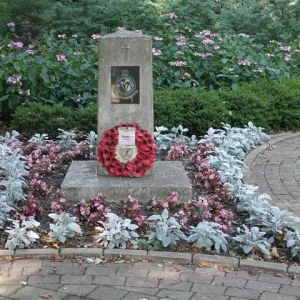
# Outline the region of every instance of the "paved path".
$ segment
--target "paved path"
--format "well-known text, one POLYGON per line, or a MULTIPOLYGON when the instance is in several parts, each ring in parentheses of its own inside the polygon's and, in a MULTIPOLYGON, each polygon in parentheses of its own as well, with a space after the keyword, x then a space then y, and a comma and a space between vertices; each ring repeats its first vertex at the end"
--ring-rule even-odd
POLYGON ((249 299, 266 300, 300 300, 300 280, 286 275, 259 272, 202 267, 188 266, 173 264, 164 264, 153 262, 135 262, 127 264, 123 263, 87 264, 79 264, 70 260, 65 260, 61 262, 54 262, 46 259, 42 260, 32 259, 26 260, 15 260, 12 264, 5 261, 0 262, 0 300, 19 299, 29 300, 42 299, 61 299, 65 300, 80 299, 117 300, 121 299, 128 300, 165 299, 182 300, 245 300, 249 299))
POLYGON ((251 166, 251 177, 253 183, 259 186, 259 191, 270 195, 273 203, 283 209, 286 209, 295 212, 296 216, 300 216, 300 136, 298 132, 297 134, 285 134, 278 138, 276 143, 271 147, 263 146, 265 150, 257 155, 251 166))

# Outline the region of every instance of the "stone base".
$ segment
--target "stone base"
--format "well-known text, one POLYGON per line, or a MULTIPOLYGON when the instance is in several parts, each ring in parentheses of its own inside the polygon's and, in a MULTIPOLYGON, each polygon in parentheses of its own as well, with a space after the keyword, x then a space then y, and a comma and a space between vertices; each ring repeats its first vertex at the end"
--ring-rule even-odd
POLYGON ((173 191, 178 192, 180 201, 187 201, 191 200, 192 194, 192 187, 181 162, 165 161, 158 161, 154 163, 154 169, 152 173, 140 178, 123 178, 107 175, 97 176, 97 161, 73 161, 61 186, 64 197, 69 201, 79 201, 83 199, 88 200, 99 193, 103 194, 108 202, 119 202, 125 199, 129 195, 145 203, 149 202, 154 197, 165 198, 173 191))

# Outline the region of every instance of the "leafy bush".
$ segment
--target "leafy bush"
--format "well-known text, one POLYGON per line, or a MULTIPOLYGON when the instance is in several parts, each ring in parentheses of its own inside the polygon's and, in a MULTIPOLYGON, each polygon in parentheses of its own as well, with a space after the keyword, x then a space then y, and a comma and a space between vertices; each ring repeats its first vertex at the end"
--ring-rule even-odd
POLYGON ((52 138, 57 137, 59 133, 58 129, 61 128, 67 130, 76 129, 86 131, 96 130, 97 118, 97 113, 96 106, 94 105, 81 110, 76 110, 58 105, 47 105, 39 103, 31 103, 26 106, 19 106, 14 113, 11 125, 14 128, 20 131, 24 135, 28 137, 40 132, 47 133, 52 138))
POLYGON ((139 236, 135 231, 139 226, 135 224, 131 224, 131 219, 123 219, 119 217, 113 213, 107 213, 108 220, 107 224, 101 221, 99 222, 104 227, 95 227, 96 230, 100 231, 100 234, 96 238, 98 243, 100 241, 103 246, 112 249, 116 247, 126 249, 126 242, 129 242, 139 237, 139 236))
POLYGON ((154 215, 150 216, 147 220, 149 222, 154 222, 154 226, 151 226, 154 231, 149 235, 149 241, 153 240, 157 240, 161 242, 162 247, 167 247, 170 245, 176 246, 177 242, 181 239, 186 240, 186 236, 184 234, 181 230, 181 225, 176 221, 174 217, 169 217, 169 213, 167 209, 164 209, 164 210, 161 215, 154 215))
POLYGON ((154 95, 154 114, 155 124, 158 126, 162 124, 168 128, 172 128, 174 124, 180 124, 188 129, 191 134, 200 135, 204 133, 209 126, 219 127, 222 122, 227 122, 229 116, 225 106, 220 99, 217 93, 211 92, 205 92, 198 90, 167 90, 163 91, 157 91, 154 95))
POLYGON ((11 250, 15 249, 16 247, 23 248, 26 246, 28 246, 32 243, 36 242, 37 239, 39 239, 39 235, 32 230, 31 229, 40 225, 40 223, 34 220, 24 221, 23 220, 21 224, 19 220, 12 220, 13 226, 14 227, 7 229, 9 230, 5 230, 9 235, 5 245, 5 248, 7 248, 11 250))
POLYGON ((65 213, 59 215, 54 213, 49 214, 50 219, 51 218, 57 223, 53 224, 50 224, 50 228, 51 232, 49 234, 50 240, 53 242, 61 241, 59 242, 63 243, 69 238, 74 237, 76 233, 81 234, 81 230, 80 226, 76 223, 75 224, 76 217, 72 217, 65 213))
POLYGON ((210 251, 213 246, 217 253, 220 253, 220 249, 227 253, 227 242, 226 237, 229 235, 224 234, 221 229, 221 225, 217 223, 213 222, 205 222, 205 221, 199 223, 195 229, 195 227, 191 227, 191 232, 192 234, 188 237, 187 242, 191 243, 197 241, 197 246, 200 248, 206 248, 206 250, 210 251))

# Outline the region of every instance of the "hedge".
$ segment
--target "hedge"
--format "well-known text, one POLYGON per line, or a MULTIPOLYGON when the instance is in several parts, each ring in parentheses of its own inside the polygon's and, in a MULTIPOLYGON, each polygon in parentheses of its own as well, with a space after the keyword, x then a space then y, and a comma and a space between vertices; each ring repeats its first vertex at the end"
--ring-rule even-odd
MULTIPOLYGON (((266 80, 256 83, 244 84, 235 90, 220 90, 207 92, 195 89, 189 90, 173 90, 155 91, 154 96, 154 111, 155 125, 170 127, 181 125, 188 128, 190 134, 203 135, 209 127, 219 128, 222 122, 234 126, 241 127, 251 121, 257 126, 264 127, 267 131, 272 130, 277 131, 300 130, 300 79, 285 79, 279 82, 266 80)), ((66 130, 75 129, 87 132, 91 130, 96 131, 97 123, 97 105, 95 104, 83 109, 77 110, 57 105, 52 106, 38 103, 32 103, 17 108, 13 116, 11 127, 26 136, 30 136, 36 133, 47 133, 52 137, 57 136, 59 127, 66 130)))

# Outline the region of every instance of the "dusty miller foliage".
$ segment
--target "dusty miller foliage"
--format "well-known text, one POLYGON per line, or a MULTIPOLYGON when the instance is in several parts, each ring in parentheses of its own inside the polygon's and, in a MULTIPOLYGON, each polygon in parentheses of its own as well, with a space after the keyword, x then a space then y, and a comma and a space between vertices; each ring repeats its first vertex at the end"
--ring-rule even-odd
POLYGON ((31 244, 35 242, 39 239, 39 235, 31 229, 36 228, 40 225, 40 223, 34 220, 25 221, 25 220, 21 222, 18 220, 12 220, 13 226, 12 227, 8 227, 9 229, 4 231, 9 234, 9 235, 5 245, 5 248, 12 250, 16 249, 17 247, 22 249, 26 246, 30 246, 31 244))
POLYGON ((53 219, 55 222, 55 224, 50 224, 50 228, 51 232, 50 231, 49 236, 52 242, 60 241, 61 243, 65 243, 66 240, 75 236, 75 234, 82 234, 80 226, 75 222, 76 218, 77 217, 72 217, 65 213, 59 215, 54 213, 50 214, 49 213, 49 217, 53 219))
POLYGON ((100 234, 96 236, 97 242, 99 242, 106 248, 121 248, 125 249, 127 245, 127 242, 131 242, 140 236, 134 231, 138 228, 138 225, 132 224, 130 219, 123 219, 113 213, 107 213, 108 219, 109 219, 107 223, 103 222, 98 222, 103 226, 94 228, 100 232, 100 234))
POLYGON ((169 217, 169 213, 167 209, 164 209, 161 215, 154 215, 150 216, 147 220, 150 224, 150 230, 153 232, 149 236, 149 241, 154 240, 159 240, 162 244, 163 247, 167 247, 170 245, 176 246, 177 242, 181 239, 186 240, 187 238, 181 230, 181 226, 174 217, 169 217))

